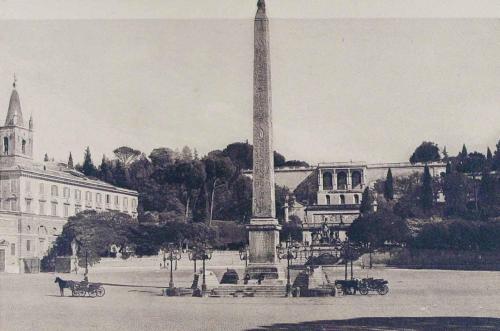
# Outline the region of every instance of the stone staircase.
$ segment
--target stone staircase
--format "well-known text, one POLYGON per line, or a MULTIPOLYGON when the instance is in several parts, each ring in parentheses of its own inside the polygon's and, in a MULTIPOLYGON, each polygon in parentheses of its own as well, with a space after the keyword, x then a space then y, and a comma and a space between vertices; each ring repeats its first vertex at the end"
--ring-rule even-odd
POLYGON ((209 296, 212 297, 286 297, 286 286, 282 285, 221 285, 210 292, 209 296))

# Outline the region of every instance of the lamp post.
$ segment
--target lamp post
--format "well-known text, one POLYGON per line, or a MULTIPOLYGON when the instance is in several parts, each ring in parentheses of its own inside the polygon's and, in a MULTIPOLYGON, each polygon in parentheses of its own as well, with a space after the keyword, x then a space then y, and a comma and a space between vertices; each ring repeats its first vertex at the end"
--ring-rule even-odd
POLYGON ((212 257, 212 253, 213 253, 212 249, 207 246, 203 245, 204 246, 199 247, 199 253, 203 264, 202 265, 203 270, 202 287, 202 295, 205 295, 207 289, 206 282, 206 269, 205 262, 206 260, 210 260, 212 257))
POLYGON ((197 271, 196 265, 196 261, 200 259, 200 257, 198 253, 197 247, 194 245, 193 244, 191 248, 188 252, 188 256, 189 260, 190 260, 194 262, 194 273, 198 272, 197 271))
POLYGON ((176 261, 181 259, 181 252, 174 244, 170 243, 169 243, 166 249, 166 251, 168 254, 168 259, 170 262, 170 272, 169 289, 173 291, 174 286, 173 277, 173 261, 176 261))
POLYGON ((240 248, 239 253, 240 260, 244 260, 245 262, 245 267, 249 266, 248 265, 248 247, 246 244, 245 246, 240 248))
POLYGON ((290 238, 287 240, 286 245, 284 248, 280 243, 280 246, 277 246, 277 253, 279 260, 286 259, 287 261, 287 277, 286 292, 288 297, 291 296, 291 287, 290 270, 291 260, 297 259, 298 252, 299 248, 299 244, 297 243, 293 243, 290 238))

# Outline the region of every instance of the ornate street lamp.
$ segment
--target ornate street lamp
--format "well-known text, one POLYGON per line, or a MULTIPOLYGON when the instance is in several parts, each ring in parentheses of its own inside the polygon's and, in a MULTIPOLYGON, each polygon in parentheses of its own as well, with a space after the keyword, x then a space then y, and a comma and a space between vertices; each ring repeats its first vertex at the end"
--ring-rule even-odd
POLYGON ((287 277, 286 292, 288 297, 291 296, 291 285, 290 272, 291 260, 297 259, 300 246, 298 243, 293 243, 289 237, 285 247, 280 244, 277 248, 277 253, 279 260, 286 259, 287 261, 287 277))
POLYGON ((246 244, 245 246, 240 248, 239 252, 239 256, 240 260, 244 260, 245 262, 245 267, 249 266, 248 265, 248 247, 246 244))
POLYGON ((173 277, 173 262, 176 261, 180 260, 182 256, 181 254, 181 250, 176 247, 173 243, 169 243, 166 249, 166 251, 168 254, 168 259, 170 262, 170 273, 169 290, 173 290, 174 286, 173 277))
POLYGON ((194 273, 198 272, 197 271, 196 261, 201 259, 198 253, 197 247, 194 245, 193 244, 191 248, 188 252, 188 256, 189 260, 194 262, 194 273))
POLYGON ((202 268, 203 272, 202 279, 202 284, 201 288, 202 292, 202 295, 204 295, 207 289, 206 282, 206 266, 205 262, 206 260, 210 260, 212 257, 213 252, 211 248, 205 245, 201 245, 199 246, 193 247, 190 251, 188 256, 190 260, 196 261, 197 260, 202 260, 202 268))

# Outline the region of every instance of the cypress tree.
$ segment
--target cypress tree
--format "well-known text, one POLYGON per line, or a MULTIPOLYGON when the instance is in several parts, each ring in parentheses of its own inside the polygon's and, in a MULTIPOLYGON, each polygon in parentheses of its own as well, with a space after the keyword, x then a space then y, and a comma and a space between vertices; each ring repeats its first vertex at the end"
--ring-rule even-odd
POLYGON ((422 178, 422 188, 420 197, 420 201, 422 209, 427 210, 425 211, 430 210, 433 206, 434 199, 433 197, 432 178, 430 174, 429 167, 426 165, 424 168, 424 172, 422 178))
POLYGON ((389 168, 387 172, 386 180, 384 184, 384 196, 386 200, 393 200, 394 198, 393 178, 391 168, 389 168))
POLYGON ((464 159, 466 159, 468 155, 467 149, 464 143, 463 146, 461 153, 459 154, 459 158, 460 157, 464 159))
POLYGON ((366 187, 364 191, 363 191, 361 204, 360 207, 360 213, 363 214, 369 213, 372 212, 373 198, 373 197, 370 191, 369 187, 366 187))
POLYGON ((68 160, 68 164, 67 165, 69 169, 73 169, 74 167, 73 159, 72 157, 72 153, 70 152, 68 160))
POLYGON ((97 174, 97 170, 92 161, 91 156, 90 149, 88 146, 85 151, 84 158, 84 162, 82 166, 82 171, 86 176, 90 176, 95 177, 97 174))
POLYGON ((491 151, 489 147, 487 149, 487 153, 486 157, 487 161, 491 162, 493 160, 493 156, 491 151))

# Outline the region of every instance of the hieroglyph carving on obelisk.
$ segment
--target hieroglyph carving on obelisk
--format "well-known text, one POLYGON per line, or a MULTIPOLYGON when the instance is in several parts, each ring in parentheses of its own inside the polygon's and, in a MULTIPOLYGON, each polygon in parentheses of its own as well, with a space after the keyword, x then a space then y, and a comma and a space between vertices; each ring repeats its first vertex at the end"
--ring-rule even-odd
POLYGON ((275 206, 275 192, 273 146, 272 135, 273 130, 272 125, 272 113, 271 82, 269 32, 269 23, 266 13, 266 6, 264 0, 259 0, 257 13, 255 18, 254 33, 254 102, 253 119, 254 123, 253 134, 253 215, 253 219, 263 218, 266 219, 274 219, 276 215, 275 206))

